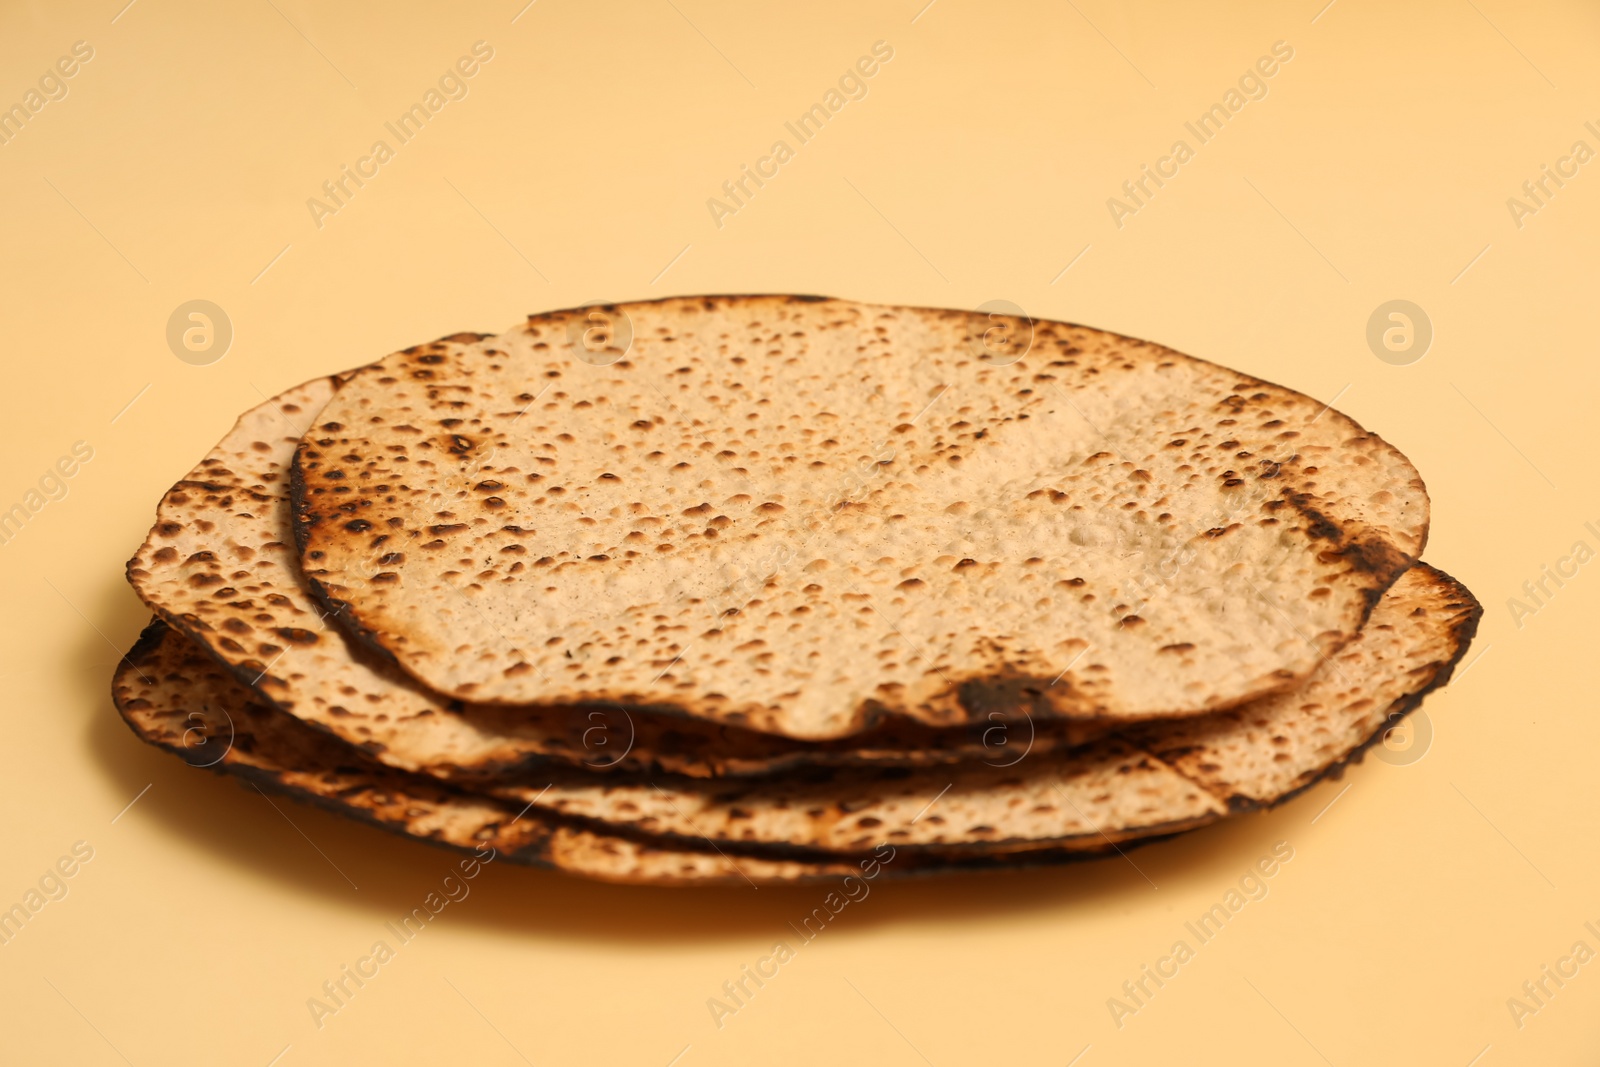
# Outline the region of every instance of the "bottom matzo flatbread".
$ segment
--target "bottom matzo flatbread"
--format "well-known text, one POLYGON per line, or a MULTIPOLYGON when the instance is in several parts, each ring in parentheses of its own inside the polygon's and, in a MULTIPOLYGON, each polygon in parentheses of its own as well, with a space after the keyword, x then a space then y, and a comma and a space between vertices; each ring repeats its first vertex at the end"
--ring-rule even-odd
POLYGON ((272 707, 181 634, 156 621, 118 666, 113 685, 116 707, 140 739, 182 756, 191 765, 213 769, 399 834, 441 846, 470 852, 486 845, 511 861, 607 881, 656 885, 773 884, 833 881, 848 876, 904 876, 990 869, 1095 858, 1104 848, 1028 856, 904 857, 881 843, 865 857, 773 858, 654 842, 644 838, 609 833, 515 805, 458 791, 429 778, 383 767, 339 740, 272 707))

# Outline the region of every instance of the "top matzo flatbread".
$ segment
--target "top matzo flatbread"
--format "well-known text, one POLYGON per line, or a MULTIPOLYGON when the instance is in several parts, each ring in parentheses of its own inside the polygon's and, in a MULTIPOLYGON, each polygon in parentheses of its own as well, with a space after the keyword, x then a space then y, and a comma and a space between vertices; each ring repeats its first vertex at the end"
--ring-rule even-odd
POLYGON ((1357 632, 1376 598, 1421 552, 1428 501, 1416 471, 1397 451, 1338 412, 1295 392, 1147 343, 1063 323, 1033 322, 1031 350, 1016 362, 982 347, 989 319, 975 314, 784 297, 712 297, 616 306, 603 327, 585 311, 548 313, 477 345, 420 345, 355 373, 304 438, 296 467, 303 569, 361 632, 431 688, 484 703, 614 703, 676 710, 794 737, 829 738, 860 730, 885 713, 943 725, 979 719, 997 705, 1041 715, 1132 720, 1215 710, 1294 685, 1357 632))

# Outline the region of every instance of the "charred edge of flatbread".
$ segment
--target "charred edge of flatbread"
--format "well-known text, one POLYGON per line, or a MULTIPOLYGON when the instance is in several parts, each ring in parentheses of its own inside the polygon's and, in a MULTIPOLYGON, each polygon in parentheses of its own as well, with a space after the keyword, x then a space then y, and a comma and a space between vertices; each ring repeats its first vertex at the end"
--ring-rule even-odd
MULTIPOLYGON (((721 856, 734 867, 725 878, 700 878, 681 883, 688 886, 742 884, 746 877, 737 870, 737 858, 790 860, 823 866, 875 858, 873 848, 849 853, 812 850, 790 846, 754 847, 730 844, 718 848, 702 839, 655 835, 595 820, 524 810, 519 818, 527 824, 527 844, 500 853, 516 864, 583 876, 550 859, 550 841, 557 830, 587 831, 600 837, 626 841, 640 848, 721 856)), ((883 864, 883 872, 897 878, 1028 869, 1102 859, 1117 850, 1171 838, 1193 826, 1173 827, 1167 832, 1079 848, 1044 847, 1021 850, 980 851, 941 848, 928 851, 894 845, 896 857, 903 848, 907 856, 883 864)), ((475 852, 463 845, 414 832, 405 825, 379 817, 364 807, 290 783, 272 770, 226 760, 205 769, 407 839, 468 856, 475 852)), ((439 798, 458 798, 501 807, 510 822, 490 824, 498 828, 518 821, 509 804, 452 787, 439 780, 377 765, 356 747, 325 734, 347 751, 353 768, 372 774, 372 786, 404 795, 407 788, 439 798)), ((193 642, 191 637, 157 617, 145 627, 128 653, 120 660, 113 677, 113 701, 120 716, 139 740, 183 759, 182 747, 163 742, 141 727, 119 692, 126 671, 139 672, 171 632, 193 642)), ((802 884, 834 881, 840 876, 832 870, 801 874, 772 884, 802 884)), ((289 721, 284 725, 323 733, 264 700, 261 704, 289 721)), ((648 879, 638 884, 671 885, 680 883, 648 879)))
MULTIPOLYGON (((131 668, 144 677, 140 669, 149 659, 162 642, 171 627, 163 620, 158 617, 150 620, 139 634, 131 648, 119 660, 117 670, 131 668)), ((126 715, 120 701, 117 701, 117 711, 126 719, 126 715)), ((117 679, 112 682, 115 688, 117 679)))
MULTIPOLYGON (((1006 867, 1027 863, 1042 865, 1104 858, 1119 849, 1154 838, 1167 840, 1212 824, 1229 816, 1227 812, 1215 812, 1191 819, 1170 820, 1127 831, 1094 831, 1051 838, 997 838, 979 842, 918 845, 888 842, 897 854, 944 869, 967 869, 969 864, 1006 867)), ((769 841, 722 841, 716 842, 718 851, 729 856, 807 862, 827 860, 852 862, 872 857, 873 848, 832 851, 769 841)), ((675 850, 704 851, 707 838, 671 832, 644 833, 624 830, 620 825, 589 817, 564 815, 562 820, 591 831, 671 845, 675 850)))
MULTIPOLYGON (((1348 768, 1363 761, 1368 750, 1380 743, 1389 730, 1418 707, 1429 694, 1447 685, 1475 637, 1483 612, 1482 605, 1462 583, 1444 571, 1426 564, 1417 564, 1425 567, 1450 587, 1451 599, 1445 604, 1448 609, 1467 609, 1450 624, 1449 633, 1455 645, 1452 656, 1436 666, 1433 677, 1421 688, 1392 702, 1381 725, 1374 733, 1340 758, 1331 763, 1306 782, 1271 800, 1261 801, 1236 793, 1223 795, 1208 789, 1228 806, 1230 813, 1272 810, 1294 799, 1322 782, 1341 779, 1348 768)), ((1201 782, 1195 780, 1195 785, 1206 788, 1201 782)))
POLYGON ((403 667, 394 652, 382 643, 378 635, 363 625, 355 615, 349 603, 333 595, 315 575, 306 571, 303 562, 307 553, 310 530, 319 521, 309 517, 301 457, 307 443, 303 440, 296 446, 294 456, 289 465, 288 504, 296 552, 309 599, 335 621, 339 630, 366 651, 402 671, 403 667))
MULTIPOLYGON (((969 862, 1007 866, 1010 859, 1052 863, 1104 857, 1127 844, 1151 837, 1170 838, 1207 826, 1229 815, 1224 809, 1188 819, 1169 820, 1132 828, 1099 829, 1047 838, 998 838, 961 843, 948 842, 922 845, 887 842, 899 854, 924 862, 964 867, 969 862)), ((728 855, 777 860, 787 859, 813 863, 823 858, 850 861, 870 858, 873 848, 834 850, 769 841, 731 841, 719 838, 714 847, 728 855)), ((703 849, 710 838, 667 831, 621 833, 618 825, 588 816, 559 816, 592 831, 627 836, 643 833, 647 839, 687 850, 703 849)), ((1141 749, 1138 753, 1158 763, 1162 762, 1141 749)), ((1188 783, 1188 776, 1176 775, 1188 783)))
MULTIPOLYGON (((983 762, 979 750, 957 746, 921 750, 885 745, 872 745, 861 748, 797 749, 767 756, 721 756, 710 750, 694 753, 705 773, 687 772, 670 766, 652 751, 649 763, 636 757, 641 749, 632 750, 630 766, 624 769, 613 764, 600 765, 549 754, 532 753, 501 760, 488 760, 460 770, 451 779, 466 788, 522 783, 541 777, 542 772, 579 767, 600 775, 615 775, 617 780, 647 781, 673 777, 701 784, 713 781, 759 779, 782 774, 801 773, 813 768, 840 770, 911 770, 983 762)), ((1063 740, 1033 751, 1065 752, 1084 747, 1097 737, 1077 742, 1063 740)), ((604 710, 638 711, 609 705, 604 710)), ((684 721, 702 723, 708 720, 682 717, 684 721)), ((973 742, 981 745, 981 738, 972 738, 973 742)), ((965 732, 969 727, 951 727, 965 732)))
POLYGON ((1314 495, 1303 492, 1285 492, 1282 498, 1308 521, 1307 535, 1313 540, 1327 540, 1332 546, 1326 552, 1349 564, 1354 571, 1374 576, 1378 584, 1368 590, 1366 611, 1361 618, 1362 627, 1382 595, 1421 557, 1407 554, 1389 542, 1371 534, 1358 524, 1348 520, 1342 522, 1325 515, 1314 495))

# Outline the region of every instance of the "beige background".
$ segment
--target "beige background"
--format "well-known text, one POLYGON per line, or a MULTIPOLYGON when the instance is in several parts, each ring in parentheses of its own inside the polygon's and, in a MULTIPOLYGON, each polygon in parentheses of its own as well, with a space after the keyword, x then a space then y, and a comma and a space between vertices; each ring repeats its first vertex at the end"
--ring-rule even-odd
POLYGON ((1600 228, 1600 163, 1591 163, 1518 229, 1505 202, 1600 124, 1600 16, 1592 5, 1473 0, 1178 4, 812 4, 770 8, 695 0, 341 6, 285 1, 39 3, 0 8, 0 105, 18 101, 78 39, 95 55, 0 153, 4 367, 0 508, 10 507, 79 439, 95 456, 0 552, 3 597, 0 908, 17 901, 80 839, 95 855, 0 953, 0 1059, 29 1064, 629 1063, 1003 1063, 1584 1064, 1600 1054, 1600 962, 1589 964, 1519 1030, 1505 1002, 1600 922, 1595 631, 1600 563, 1590 563, 1518 627, 1506 602, 1581 539, 1600 550, 1595 464, 1594 243, 1600 228), (110 709, 106 680, 145 617, 120 576, 162 493, 262 394, 453 331, 506 329, 526 313, 596 300, 725 291, 793 291, 967 308, 991 299, 1168 343, 1331 400, 1413 456, 1435 499, 1429 559, 1468 582, 1487 606, 1470 671, 1426 705, 1434 736, 1423 759, 1367 763, 1285 807, 1101 864, 1014 876, 875 886, 718 1030, 705 1003, 821 900, 821 889, 658 891, 605 887, 497 864, 318 1031, 305 1002, 438 884, 452 857, 216 780, 135 742, 110 709), (319 230, 305 204, 479 39, 495 50, 468 88, 319 230), (1280 840, 1295 856, 1229 925, 1119 1030, 1107 1001, 1280 840), (719 229, 705 204, 880 39, 895 55, 827 127, 719 229), (1136 215, 1114 224, 1105 202, 1176 139, 1279 39, 1295 58, 1136 215), (1364 340, 1369 314, 1396 297, 1424 307, 1436 330, 1431 351, 1408 367, 1381 363, 1364 340), (171 311, 197 297, 224 307, 236 333, 227 357, 204 367, 180 362, 164 340, 171 311))

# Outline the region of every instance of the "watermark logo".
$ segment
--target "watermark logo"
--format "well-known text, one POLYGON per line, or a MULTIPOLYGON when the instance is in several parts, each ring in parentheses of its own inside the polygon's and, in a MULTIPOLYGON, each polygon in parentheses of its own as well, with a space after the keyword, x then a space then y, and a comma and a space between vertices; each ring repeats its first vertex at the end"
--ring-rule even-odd
POLYGON ((1006 768, 1016 765, 1029 754, 1036 738, 1035 724, 1031 714, 1025 713, 1024 721, 1020 723, 1007 718, 998 712, 990 712, 987 717, 990 722, 981 735, 981 744, 986 755, 982 762, 997 768, 1006 768))
POLYGON ((1034 322, 1020 306, 1009 301, 998 299, 987 301, 976 308, 977 315, 970 320, 968 330, 968 346, 975 356, 984 362, 996 366, 1008 366, 1024 358, 1032 348, 1035 334, 1034 322))
MULTIPOLYGON (((1569 952, 1552 963, 1542 965, 1538 975, 1522 984, 1521 995, 1507 998, 1506 1005, 1512 1021, 1518 1030, 1524 1029, 1528 1019, 1539 1014, 1570 981, 1578 977, 1582 968, 1597 956, 1594 949, 1586 940, 1578 940, 1572 946, 1569 952)), ((1585 922, 1584 927, 1589 934, 1600 939, 1600 929, 1592 922, 1585 922)))
POLYGON ((580 313, 569 316, 567 323, 567 334, 576 358, 593 366, 609 366, 621 360, 630 351, 634 336, 632 320, 627 312, 615 306, 594 301, 582 306, 580 313))
POLYGON ((461 859, 441 880, 437 889, 429 891, 421 903, 396 921, 384 923, 387 936, 374 942, 367 953, 355 959, 354 964, 342 964, 336 975, 323 983, 319 995, 308 997, 305 1005, 317 1030, 324 1029, 327 1020, 349 1006, 356 994, 379 975, 384 967, 396 957, 399 951, 427 929, 450 904, 463 902, 470 894, 472 887, 468 883, 498 857, 497 849, 480 842, 472 855, 461 859))
POLYGON ((1106 205, 1112 223, 1120 230, 1126 225, 1126 220, 1147 206, 1167 183, 1178 176, 1182 167, 1196 157, 1199 148, 1217 137, 1229 122, 1251 102, 1265 99, 1270 91, 1268 81, 1295 57, 1294 47, 1280 39, 1271 46, 1270 55, 1261 55, 1217 101, 1201 112, 1195 120, 1183 123, 1186 133, 1195 140, 1192 146, 1186 138, 1175 139, 1166 155, 1158 157, 1153 166, 1148 163, 1141 164, 1139 175, 1122 183, 1121 195, 1107 198, 1106 205))
POLYGON ((1137 976, 1124 982, 1118 996, 1108 997, 1106 1006, 1113 1022, 1120 1031, 1128 1020, 1148 1006, 1161 989, 1180 974, 1181 968, 1196 957, 1199 949, 1217 938, 1230 921, 1236 918, 1250 903, 1264 901, 1270 892, 1269 880, 1294 858, 1295 850, 1287 841, 1279 841, 1273 845, 1271 853, 1258 859, 1217 902, 1195 919, 1184 923, 1185 936, 1175 941, 1168 952, 1151 963, 1142 964, 1137 976))
POLYGON ((1399 366, 1410 365, 1422 359, 1430 349, 1433 338, 1433 329, 1430 317, 1419 305, 1407 300, 1398 299, 1385 302, 1374 309, 1367 322, 1366 336, 1369 347, 1377 358, 1386 363, 1399 366))
POLYGON ((634 722, 626 709, 589 710, 585 718, 587 724, 581 734, 581 746, 587 756, 582 762, 587 766, 597 769, 605 769, 615 766, 628 756, 635 742, 636 734, 634 722))
MULTIPOLYGON (((1576 540, 1568 553, 1558 558, 1551 564, 1542 564, 1538 577, 1524 582, 1521 590, 1522 598, 1512 597, 1507 599, 1507 608, 1518 631, 1525 626, 1527 618, 1535 615, 1547 605, 1567 583, 1578 576, 1582 567, 1597 555, 1586 540, 1576 540)), ((1600 527, 1594 522, 1587 522, 1584 530, 1600 541, 1600 527)))
POLYGON ((19 901, 4 910, 0 910, 0 946, 8 945, 48 904, 65 899, 71 889, 68 883, 95 855, 94 847, 86 841, 79 840, 71 846, 70 853, 61 855, 24 893, 19 901))
POLYGON ((169 348, 177 358, 190 365, 203 366, 216 363, 224 357, 230 349, 234 334, 230 317, 220 306, 208 300, 196 299, 181 304, 170 314, 166 328, 166 337, 169 348))
POLYGON ((231 750, 235 735, 234 725, 230 715, 223 708, 210 709, 220 714, 226 723, 221 724, 210 721, 198 711, 191 711, 187 718, 188 725, 181 738, 183 749, 182 757, 191 767, 206 768, 214 766, 223 760, 231 750))
POLYGON ((747 1006, 767 983, 777 977, 781 967, 796 958, 799 949, 817 938, 850 904, 863 902, 873 889, 868 883, 877 878, 897 854, 894 847, 884 842, 878 846, 870 857, 859 862, 861 875, 847 875, 842 878, 838 889, 829 891, 818 906, 801 919, 798 926, 792 921, 787 924, 797 937, 797 944, 793 946, 786 940, 775 942, 768 954, 759 958, 754 965, 742 964, 739 976, 723 983, 720 996, 708 997, 706 1004, 711 1019, 719 1031, 725 1027, 727 1020, 747 1006))
POLYGON ((324 228, 327 219, 340 213, 366 184, 378 176, 382 167, 396 156, 398 148, 409 143, 450 103, 464 100, 470 92, 469 82, 495 55, 494 48, 482 39, 471 45, 470 55, 462 55, 414 102, 394 120, 384 123, 384 128, 394 140, 394 145, 381 138, 374 141, 366 154, 356 159, 354 165, 342 164, 337 176, 322 183, 321 198, 314 196, 307 199, 306 204, 311 219, 317 230, 324 228))
POLYGON ((799 149, 816 137, 851 102, 865 99, 869 91, 868 81, 894 58, 894 48, 887 41, 879 40, 873 44, 870 55, 863 55, 837 79, 836 87, 829 87, 817 101, 795 119, 783 124, 787 137, 775 139, 766 154, 755 159, 753 165, 741 163, 737 176, 723 182, 718 196, 707 198, 706 206, 712 222, 720 231, 728 218, 740 212, 766 184, 777 177, 783 167, 796 157, 799 149))
MULTIPOLYGON (((1526 224, 1526 220, 1548 205, 1567 182, 1579 176, 1582 167, 1595 158, 1596 152, 1586 140, 1578 139, 1573 142, 1567 154, 1557 158, 1554 164, 1541 164, 1539 175, 1522 183, 1521 196, 1508 197, 1506 204, 1512 223, 1520 231, 1526 224)), ((1592 135, 1600 139, 1600 127, 1593 121, 1586 121, 1584 127, 1592 135)))
POLYGON ((52 68, 47 68, 37 81, 37 87, 29 87, 16 102, 8 106, 0 102, 0 146, 8 145, 48 104, 66 99, 69 92, 68 80, 74 77, 95 55, 93 45, 80 39, 71 46, 70 55, 59 56, 52 68))
POLYGON ((1380 742, 1373 746, 1372 753, 1377 760, 1395 766, 1406 766, 1419 762, 1430 750, 1434 735, 1433 725, 1427 713, 1419 709, 1408 715, 1396 711, 1389 714, 1380 742))
POLYGON ((0 546, 9 544, 34 517, 49 504, 66 499, 70 489, 69 482, 95 455, 94 448, 86 440, 75 441, 68 455, 63 455, 39 477, 35 487, 30 487, 18 501, 0 511, 0 546))

